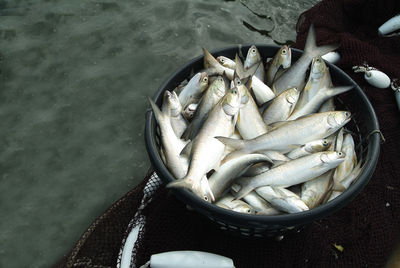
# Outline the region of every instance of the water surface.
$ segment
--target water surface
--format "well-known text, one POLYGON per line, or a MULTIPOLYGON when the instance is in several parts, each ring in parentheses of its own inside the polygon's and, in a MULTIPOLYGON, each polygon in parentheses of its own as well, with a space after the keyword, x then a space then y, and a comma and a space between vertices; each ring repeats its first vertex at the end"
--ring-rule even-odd
POLYGON ((186 61, 201 54, 201 46, 211 50, 234 44, 265 43, 292 43, 295 39, 295 24, 300 13, 315 4, 318 0, 222 1, 178 1, 147 0, 143 1, 122 0, 118 1, 46 0, 1 0, 0 5, 0 212, 0 267, 48 267, 70 250, 88 226, 109 206, 143 179, 149 167, 144 141, 144 115, 149 106, 147 98, 155 93, 159 85, 176 69, 186 61))

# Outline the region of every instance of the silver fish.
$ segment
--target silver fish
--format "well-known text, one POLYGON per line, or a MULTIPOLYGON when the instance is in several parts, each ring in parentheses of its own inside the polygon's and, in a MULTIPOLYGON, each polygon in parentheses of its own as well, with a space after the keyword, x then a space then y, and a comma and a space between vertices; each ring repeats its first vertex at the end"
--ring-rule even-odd
POLYGON ((355 151, 355 146, 353 138, 351 134, 346 134, 344 135, 343 144, 341 150, 341 151, 345 153, 346 155, 344 162, 342 163, 337 167, 333 176, 335 184, 339 183, 347 177, 352 171, 354 167, 357 163, 357 157, 355 151))
POLYGON ((326 82, 328 75, 328 69, 325 63, 320 56, 312 60, 311 68, 308 80, 304 88, 301 93, 296 109, 300 109, 301 108, 316 95, 320 88, 329 87, 333 86, 326 82))
POLYGON ((266 83, 268 86, 272 86, 274 80, 280 68, 285 69, 289 68, 291 65, 291 50, 287 45, 283 45, 275 55, 271 62, 269 64, 266 74, 266 83))
POLYGON ((196 137, 193 141, 190 156, 190 164, 188 172, 184 179, 169 183, 166 187, 180 187, 187 188, 196 193, 200 193, 200 183, 201 179, 205 174, 219 165, 225 146, 213 137, 223 134, 222 135, 230 136, 233 134, 240 103, 240 97, 239 92, 235 89, 231 89, 220 101, 213 109, 204 123, 203 126, 196 137))
POLYGON ((184 110, 189 104, 196 102, 200 100, 202 92, 207 88, 208 84, 208 77, 207 73, 203 72, 204 73, 198 73, 192 77, 188 83, 182 90, 179 95, 179 99, 184 110))
MULTIPOLYGON (((276 215, 281 214, 281 212, 273 207, 264 199, 255 192, 253 191, 247 195, 243 197, 243 200, 247 203, 252 207, 254 208, 256 214, 259 215, 276 215)), ((233 193, 235 193, 239 191, 241 187, 239 185, 235 184, 231 187, 233 193)))
POLYGON ((238 89, 240 93, 241 97, 241 105, 239 113, 237 125, 236 126, 241 136, 245 139, 250 139, 258 136, 267 132, 268 130, 266 125, 262 119, 257 106, 253 98, 247 88, 242 84, 240 79, 237 76, 234 80, 235 85, 238 89))
POLYGON ((182 112, 182 107, 178 97, 174 91, 172 93, 167 90, 165 92, 163 97, 162 112, 170 117, 172 127, 177 137, 180 138, 185 130, 186 130, 188 124, 187 120, 183 117, 182 112))
POLYGON ((223 56, 218 56, 216 59, 221 65, 227 68, 229 68, 235 70, 236 66, 235 61, 230 59, 230 58, 223 56))
POLYGON ((236 183, 240 184, 243 187, 237 195, 238 200, 254 189, 264 186, 278 186, 287 187, 301 183, 312 179, 334 168, 344 161, 345 154, 340 152, 330 151, 316 153, 293 160, 271 169, 261 174, 251 178, 247 177, 243 177, 236 180, 236 183))
MULTIPOLYGON (((357 165, 352 171, 349 175, 348 177, 347 177, 339 183, 343 186, 343 189, 348 189, 353 182, 357 179, 362 170, 361 164, 361 160, 357 165)), ((333 190, 327 201, 328 202, 334 199, 342 193, 344 191, 337 191, 333 190)))
MULTIPOLYGON (((170 117, 161 112, 157 105, 150 99, 149 100, 151 105, 154 112, 155 117, 159 127, 161 135, 162 151, 164 155, 165 163, 167 167, 175 178, 179 180, 185 177, 188 171, 189 161, 186 155, 180 155, 182 149, 186 146, 187 142, 177 138, 174 132, 170 121, 170 117)), ((208 202, 215 200, 209 187, 207 178, 204 176, 200 179, 200 183, 196 194, 203 199, 208 202)))
POLYGON ((348 91, 354 87, 352 86, 343 86, 345 87, 326 88, 328 87, 321 88, 316 94, 316 95, 303 106, 299 108, 297 106, 287 120, 294 120, 302 116, 317 112, 320 107, 324 102, 330 98, 348 91))
POLYGON ((252 45, 249 49, 245 60, 244 65, 245 70, 249 70, 252 66, 258 65, 255 71, 254 76, 256 76, 260 81, 264 82, 264 78, 265 74, 264 67, 262 63, 262 58, 258 50, 255 45, 252 45))
POLYGON ((263 199, 267 200, 270 204, 279 210, 290 213, 295 213, 305 211, 309 209, 305 203, 301 200, 299 196, 290 191, 286 189, 281 187, 264 186, 255 189, 255 192, 260 195, 263 199))
POLYGON ((233 159, 224 163, 213 173, 209 179, 209 184, 215 198, 218 199, 223 193, 231 184, 235 178, 241 175, 250 165, 261 162, 265 162, 267 161, 272 162, 268 157, 262 154, 247 154, 249 155, 244 155, 233 159))
POLYGON ((285 121, 289 117, 293 110, 299 98, 300 92, 297 88, 291 88, 284 91, 274 99, 270 105, 266 108, 262 115, 264 122, 268 125, 274 123, 278 121, 285 121))
POLYGON ((299 118, 296 120, 286 122, 277 128, 271 130, 267 133, 250 140, 236 140, 225 137, 215 137, 223 143, 237 150, 231 154, 233 156, 248 153, 266 150, 291 151, 294 144, 304 144, 311 141, 327 137, 335 132, 350 120, 351 113, 346 111, 333 111, 335 112, 317 113, 299 118))
POLYGON ((242 213, 250 214, 254 214, 255 212, 254 208, 253 208, 248 204, 244 202, 241 200, 235 200, 233 196, 231 194, 227 194, 225 195, 215 203, 216 205, 224 208, 228 208, 231 210, 242 213))
POLYGON ((323 151, 328 150, 331 144, 331 141, 327 139, 319 139, 321 140, 312 141, 305 144, 295 149, 287 154, 286 156, 290 158, 291 159, 295 159, 314 153, 323 151))
POLYGON ((321 56, 331 51, 335 50, 339 46, 335 45, 327 45, 319 47, 316 46, 316 39, 314 27, 315 26, 311 25, 308 34, 303 54, 279 79, 274 82, 272 88, 276 94, 280 94, 284 90, 288 88, 295 87, 301 89, 303 84, 305 80, 306 72, 313 58, 321 56))
POLYGON ((209 113, 212 109, 220 100, 225 94, 225 85, 224 80, 222 76, 218 76, 218 78, 213 81, 204 94, 197 108, 193 118, 185 133, 184 134, 183 138, 193 140, 202 126, 204 122, 207 118, 209 113))
POLYGON ((329 191, 332 185, 332 178, 334 170, 329 170, 329 171, 317 177, 302 184, 301 198, 306 204, 310 209, 316 207, 322 203, 329 191))

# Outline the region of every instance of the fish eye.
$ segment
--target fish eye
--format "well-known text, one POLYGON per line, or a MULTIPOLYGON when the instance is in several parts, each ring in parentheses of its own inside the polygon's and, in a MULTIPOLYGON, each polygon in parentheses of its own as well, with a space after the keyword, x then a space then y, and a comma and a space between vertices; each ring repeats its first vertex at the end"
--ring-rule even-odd
POLYGON ((345 112, 344 115, 347 117, 349 117, 350 113, 349 112, 345 112))
POLYGON ((237 79, 236 82, 239 86, 241 83, 240 79, 237 79))
POLYGON ((208 81, 208 78, 206 77, 204 77, 203 81, 208 81))
POLYGON ((208 201, 208 197, 206 196, 203 197, 205 201, 208 201))
POLYGON ((250 208, 249 210, 248 208, 247 213, 250 214, 251 212, 250 208))
POLYGON ((219 60, 222 62, 224 62, 224 59, 222 58, 219 60))
POLYGON ((323 141, 323 145, 326 146, 328 145, 328 142, 327 141, 323 141))
POLYGON ((318 63, 321 61, 320 58, 317 58, 316 61, 318 63))
POLYGON ((338 152, 338 156, 343 156, 343 153, 342 152, 338 152))
POLYGON ((254 48, 250 51, 253 53, 256 53, 256 50, 254 48))
POLYGON ((282 52, 282 54, 286 54, 287 53, 286 49, 283 49, 282 52))
POLYGON ((233 94, 237 94, 237 93, 236 89, 232 89, 231 93, 233 94))

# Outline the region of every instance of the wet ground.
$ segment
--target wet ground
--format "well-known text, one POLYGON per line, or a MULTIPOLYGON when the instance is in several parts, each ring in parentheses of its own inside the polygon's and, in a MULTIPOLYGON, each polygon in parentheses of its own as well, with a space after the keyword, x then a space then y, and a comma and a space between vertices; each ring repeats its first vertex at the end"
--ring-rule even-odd
POLYGON ((160 1, 150 0, 142 1, 122 0, 118 1, 44 0, 0 0, 0 214, 0 267, 48 267, 70 249, 93 220, 115 201, 142 180, 150 166, 144 143, 144 114, 149 105, 147 99, 155 93, 159 85, 179 66, 190 59, 201 54, 201 46, 211 50, 234 44, 264 43, 271 44, 292 43, 295 39, 295 24, 300 13, 315 4, 318 0, 224 1, 160 1))

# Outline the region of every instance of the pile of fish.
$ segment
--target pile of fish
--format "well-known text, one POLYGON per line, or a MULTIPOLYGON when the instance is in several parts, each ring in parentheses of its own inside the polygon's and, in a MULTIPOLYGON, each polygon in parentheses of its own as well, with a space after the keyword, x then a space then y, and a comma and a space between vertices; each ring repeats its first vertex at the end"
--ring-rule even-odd
POLYGON ((215 58, 204 48, 204 69, 193 75, 189 81, 184 81, 172 91, 165 91, 161 109, 150 100, 160 132, 161 145, 160 153, 166 166, 176 179, 166 186, 186 188, 204 200, 234 211, 251 214, 268 215, 306 211, 335 198, 347 189, 360 173, 362 160, 357 161, 354 142, 351 132, 343 127, 352 119, 349 111, 335 111, 334 96, 352 90, 351 86, 333 87, 330 72, 321 56, 337 48, 333 45, 316 47, 314 30, 312 26, 309 31, 304 52, 296 62, 291 63, 291 49, 284 44, 276 55, 265 63, 255 45, 251 46, 243 62, 237 54, 234 60, 223 56, 215 58))

